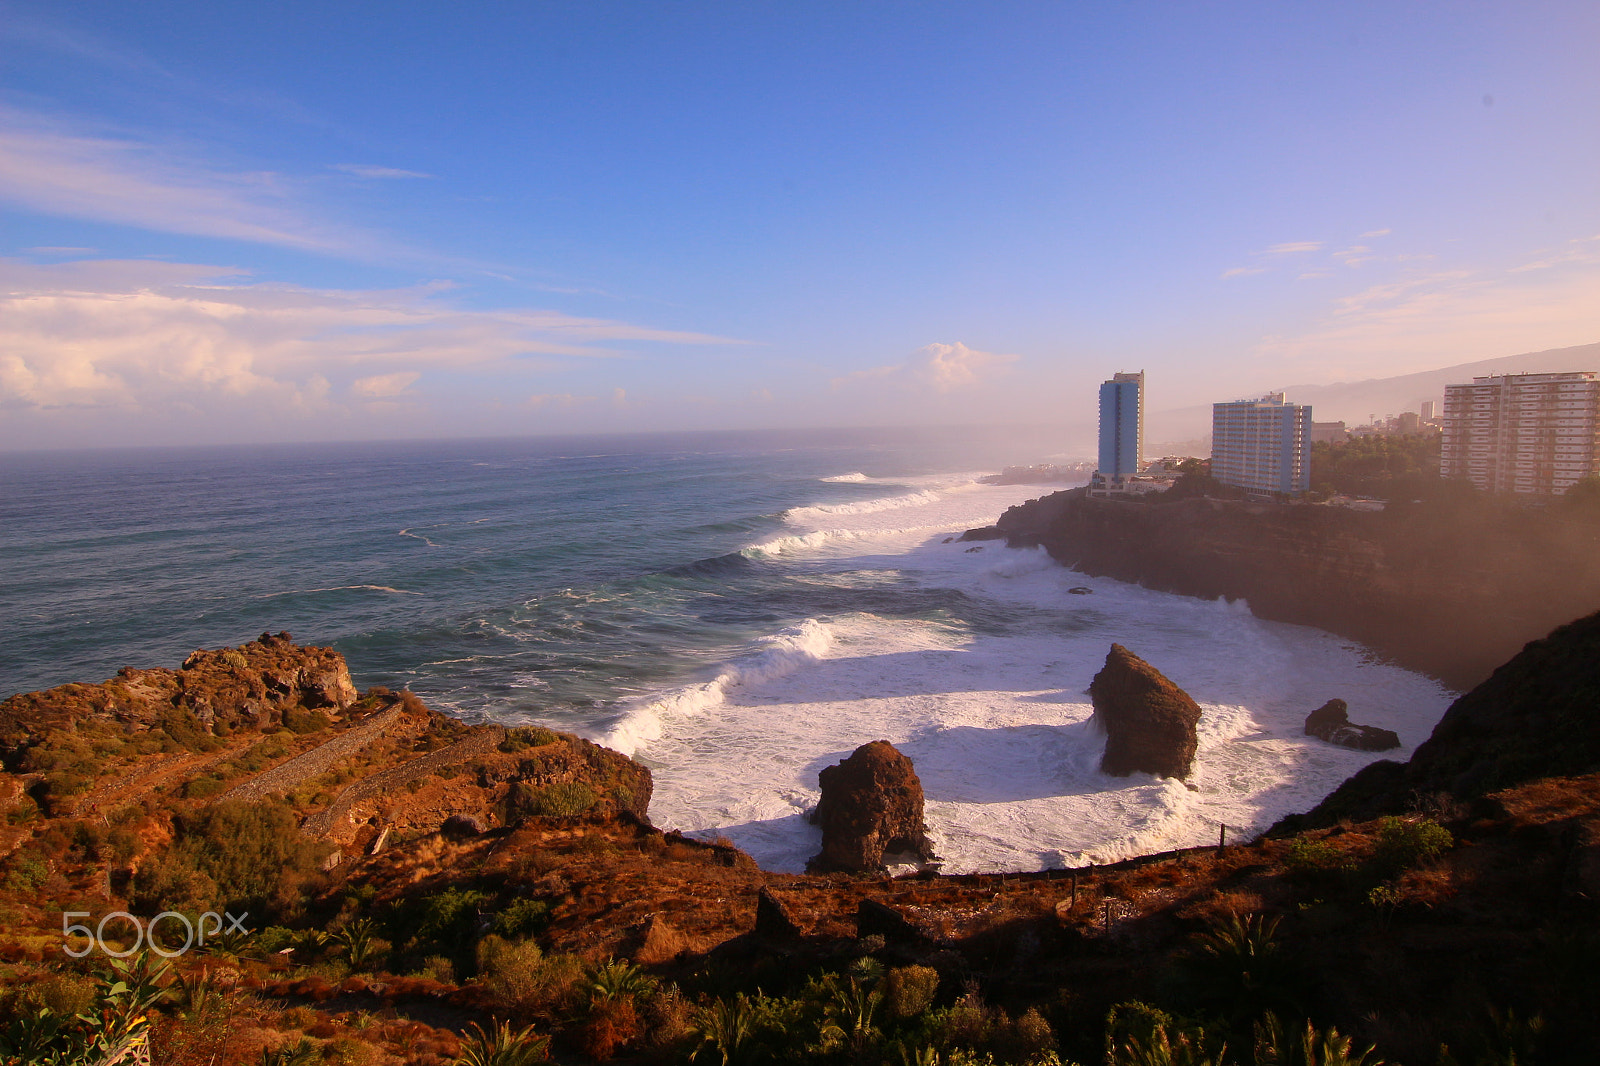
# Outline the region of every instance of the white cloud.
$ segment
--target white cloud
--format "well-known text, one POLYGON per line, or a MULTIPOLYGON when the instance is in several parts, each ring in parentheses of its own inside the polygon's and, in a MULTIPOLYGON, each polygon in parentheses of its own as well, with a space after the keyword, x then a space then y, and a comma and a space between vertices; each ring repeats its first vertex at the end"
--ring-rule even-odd
POLYGON ((1323 242, 1317 241, 1302 241, 1276 244, 1258 254, 1273 256, 1301 253, 1307 253, 1320 250, 1323 246, 1323 242))
POLYGON ((153 418, 224 403, 247 403, 252 411, 298 415, 339 406, 332 397, 347 389, 350 395, 371 398, 397 397, 428 371, 440 370, 488 376, 536 373, 558 357, 605 357, 617 354, 616 342, 724 344, 723 338, 663 330, 539 310, 469 311, 449 305, 446 285, 379 291, 318 290, 242 282, 231 268, 146 261, 78 262, 45 266, 0 259, 0 405, 17 411, 68 408, 117 409, 153 418))
POLYGON ((1019 358, 1014 355, 991 353, 970 348, 959 342, 954 344, 933 343, 920 349, 904 363, 877 367, 855 372, 832 380, 833 388, 869 381, 886 381, 899 386, 947 393, 977 385, 982 376, 1003 371, 1005 366, 1019 358))
POLYGON ((1266 268, 1262 267, 1236 267, 1226 270, 1221 274, 1221 278, 1225 280, 1230 278, 1253 275, 1265 272, 1266 268))
POLYGON ((1383 228, 1364 232, 1360 235, 1362 239, 1378 238, 1390 235, 1393 231, 1387 228, 1383 228))
POLYGON ((351 391, 362 396, 377 398, 394 397, 404 392, 422 376, 419 371, 401 371, 388 374, 375 375, 357 379, 351 383, 351 391))
POLYGON ((303 205, 299 183, 273 172, 226 171, 185 159, 166 149, 125 136, 91 135, 12 109, 0 109, 0 199, 45 214, 109 222, 163 232, 240 240, 336 254, 380 254, 386 243, 375 235, 321 221, 303 205))
POLYGON ((355 164, 335 164, 329 168, 363 178, 372 179, 399 179, 432 178, 433 175, 415 171, 378 166, 355 164))

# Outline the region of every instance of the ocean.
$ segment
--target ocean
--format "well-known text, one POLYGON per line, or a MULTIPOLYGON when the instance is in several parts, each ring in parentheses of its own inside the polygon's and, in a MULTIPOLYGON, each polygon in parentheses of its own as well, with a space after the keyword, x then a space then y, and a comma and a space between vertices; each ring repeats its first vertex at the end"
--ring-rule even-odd
POLYGON ((410 686, 432 707, 475 721, 548 724, 618 748, 653 768, 655 824, 735 841, 768 870, 798 871, 821 844, 804 816, 817 800, 817 773, 868 740, 889 739, 914 760, 926 794, 930 834, 948 872, 1043 869, 1116 859, 1252 833, 1314 803, 1373 757, 1304 737, 1304 715, 1333 696, 1347 700, 1353 720, 1397 730, 1403 759, 1428 735, 1454 694, 1337 636, 1254 618, 1245 604, 1184 598, 1066 571, 1038 550, 952 539, 1057 486, 986 486, 976 479, 1005 465, 1051 459, 1050 442, 950 430, 733 433, 8 454, 0 457, 0 695, 111 676, 121 665, 174 667, 194 648, 238 644, 268 630, 342 651, 358 685, 410 686), (1189 692, 1202 706, 1199 758, 1190 782, 1102 775, 1087 688, 1113 641, 1129 647, 1189 692))

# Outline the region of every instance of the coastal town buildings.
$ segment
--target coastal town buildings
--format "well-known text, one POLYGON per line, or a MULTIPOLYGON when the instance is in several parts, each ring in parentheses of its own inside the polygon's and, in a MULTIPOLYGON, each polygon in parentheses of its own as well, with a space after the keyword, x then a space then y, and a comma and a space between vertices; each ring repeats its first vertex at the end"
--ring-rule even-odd
POLYGON ((1563 372, 1480 376, 1468 384, 1446 386, 1441 447, 1441 476, 1468 480, 1483 490, 1545 496, 1559 496, 1580 480, 1596 474, 1600 440, 1600 372, 1563 372))
POLYGON ((1281 391, 1259 399, 1214 404, 1211 474, 1220 481, 1251 493, 1281 497, 1295 495, 1309 490, 1312 407, 1287 402, 1281 391))
POLYGON ((1099 387, 1099 439, 1097 468, 1089 483, 1091 494, 1129 491, 1132 479, 1141 469, 1143 457, 1145 384, 1144 373, 1117 372, 1099 387))

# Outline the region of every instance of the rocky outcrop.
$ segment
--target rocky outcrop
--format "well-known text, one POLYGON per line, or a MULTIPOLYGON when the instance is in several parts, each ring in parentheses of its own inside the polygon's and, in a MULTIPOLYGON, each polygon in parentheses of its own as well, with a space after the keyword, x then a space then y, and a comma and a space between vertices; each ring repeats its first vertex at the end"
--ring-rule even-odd
POLYGON ((178 670, 122 668, 115 677, 98 684, 69 684, 43 691, 16 695, 0 703, 0 755, 8 759, 35 739, 60 729, 117 730, 126 733, 162 730, 181 746, 191 746, 196 735, 226 736, 237 730, 258 730, 284 725, 296 730, 334 720, 359 697, 343 657, 332 649, 295 645, 288 633, 266 634, 237 648, 191 652, 178 670))
POLYGON ((1335 698, 1309 714, 1304 725, 1305 734, 1340 746, 1363 751, 1380 751, 1391 750, 1400 746, 1399 736, 1392 730, 1352 723, 1348 719, 1346 701, 1335 698))
POLYGON ((822 770, 819 776, 821 798, 810 819, 823 828, 823 850, 808 866, 815 870, 865 871, 882 869, 885 854, 911 854, 925 862, 934 858, 924 822, 924 794, 911 760, 886 741, 879 740, 860 746, 848 759, 822 770))
POLYGON ((1600 612, 1555 629, 1546 638, 1532 642, 1485 681, 1455 701, 1405 765, 1383 759, 1358 772, 1310 812, 1283 819, 1273 832, 1289 832, 1332 824, 1342 818, 1368 818, 1404 811, 1421 797, 1441 796, 1465 801, 1542 778, 1576 776, 1600 770, 1600 612))
POLYGON ((1189 776, 1197 749, 1196 729, 1201 713, 1195 701, 1152 666, 1119 644, 1112 645, 1102 670, 1094 677, 1089 690, 1094 705, 1094 719, 1106 733, 1107 742, 1100 769, 1117 777, 1139 772, 1182 779, 1189 776))
POLYGON ((360 842, 379 824, 412 835, 442 830, 448 835, 470 836, 492 827, 513 826, 538 818, 595 820, 628 816, 645 826, 653 784, 650 770, 621 754, 578 737, 538 727, 479 726, 454 743, 356 781, 343 790, 329 806, 306 820, 305 831, 337 843, 360 842))
POLYGON ((1165 591, 1207 598, 1245 599, 1257 617, 1317 627, 1366 644, 1403 666, 1427 673, 1462 691, 1475 686, 1528 642, 1600 605, 1600 539, 1595 524, 1570 507, 1531 508, 1474 497, 1415 504, 1402 501, 1374 514, 1327 506, 1261 504, 1202 498, 1152 501, 1090 498, 1076 488, 1011 508, 996 523, 1012 546, 1041 545, 1057 560, 1086 574, 1108 576, 1165 591))

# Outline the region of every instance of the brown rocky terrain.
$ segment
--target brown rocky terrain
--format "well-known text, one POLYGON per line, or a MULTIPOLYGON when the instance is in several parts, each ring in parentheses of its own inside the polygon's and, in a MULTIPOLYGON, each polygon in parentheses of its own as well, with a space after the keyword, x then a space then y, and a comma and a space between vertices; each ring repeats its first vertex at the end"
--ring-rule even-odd
POLYGON ((1189 777, 1198 745, 1196 728, 1202 712, 1194 700, 1152 666, 1120 644, 1112 644, 1103 668, 1096 674, 1089 689, 1094 709, 1094 721, 1106 732, 1107 742, 1101 762, 1102 771, 1119 777, 1139 772, 1181 779, 1189 777))
POLYGON ((1073 488, 1007 510, 993 531, 1013 546, 1042 545, 1057 561, 1088 574, 1109 576, 1166 591, 1208 598, 1244 599, 1258 617, 1315 626, 1362 642, 1402 665, 1431 675, 1462 691, 1476 685, 1527 643, 1600 604, 1600 522, 1556 507, 1541 510, 1487 499, 1396 503, 1374 514, 1327 506, 1261 504, 1201 498, 1147 501, 1093 498, 1073 488))
MULTIPOLYGON (((39 1061, 88 1028, 74 1021, 45 1044, 24 1045, 56 1019, 87 1015, 109 1032, 130 1000, 96 978, 108 959, 64 955, 63 912, 94 925, 112 911, 248 909, 250 931, 175 957, 172 976, 130 970, 122 984, 157 996, 136 1015, 159 1064, 361 1063, 373 1066, 491 1061, 473 1029, 507 1022, 525 1048, 544 1040, 557 1061, 1087 1064, 1283 1062, 1297 1026, 1410 1065, 1591 1062, 1600 924, 1600 720, 1593 712, 1600 675, 1600 615, 1553 632, 1457 703, 1428 744, 1352 807, 1244 845, 1168 852, 1099 868, 953 877, 766 874, 734 847, 661 832, 645 822, 649 772, 621 756, 547 730, 475 728, 433 713, 411 695, 372 690, 308 733, 277 725, 202 738, 212 751, 129 748, 83 795, 159 763, 152 785, 90 810, 38 803, 49 769, 10 765, 0 777, 0 814, 15 836, 0 863, 0 1063, 39 1061), (363 743, 289 784, 224 800, 224 793, 364 726, 363 743)), ((101 732, 40 728, 19 718, 22 761, 101 732)), ((103 935, 120 950, 132 932, 120 918, 103 935)), ((156 723, 125 737, 175 739, 156 723)))
POLYGON ((820 799, 810 818, 823 829, 823 851, 808 864, 816 871, 877 871, 883 869, 886 854, 903 854, 925 862, 934 858, 924 822, 924 794, 911 760, 886 741, 875 741, 858 747, 848 758, 819 772, 820 799))

